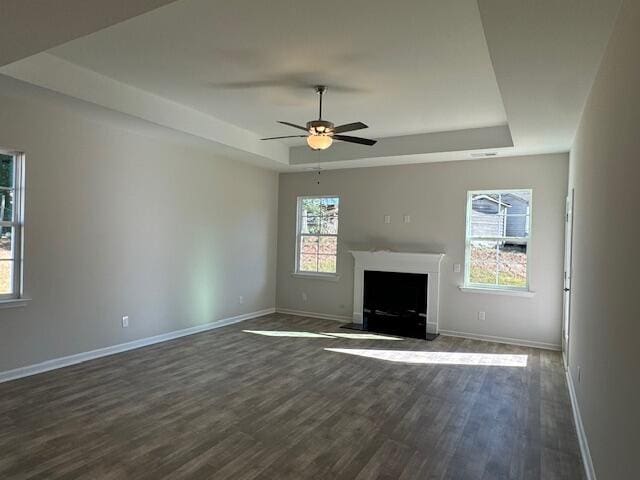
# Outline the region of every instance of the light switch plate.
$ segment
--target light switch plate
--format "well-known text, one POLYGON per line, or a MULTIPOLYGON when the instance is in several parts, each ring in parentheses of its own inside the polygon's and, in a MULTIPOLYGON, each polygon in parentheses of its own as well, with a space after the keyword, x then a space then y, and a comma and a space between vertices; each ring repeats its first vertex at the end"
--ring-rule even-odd
POLYGON ((411 218, 410 215, 404 215, 404 223, 409 223, 411 222, 411 218))
POLYGON ((461 271, 461 264, 454 264, 453 269, 454 273, 460 273, 461 271))
POLYGON ((386 224, 390 224, 391 222, 391 216, 389 215, 385 215, 384 218, 384 223, 386 224))

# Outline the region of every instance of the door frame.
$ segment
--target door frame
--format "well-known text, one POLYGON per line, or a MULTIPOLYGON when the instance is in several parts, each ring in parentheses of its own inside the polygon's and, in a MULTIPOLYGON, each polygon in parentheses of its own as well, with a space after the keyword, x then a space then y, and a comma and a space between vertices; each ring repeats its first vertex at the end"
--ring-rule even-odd
POLYGON ((575 195, 574 188, 570 189, 566 198, 565 209, 565 236, 564 240, 565 244, 564 253, 563 278, 563 306, 562 329, 562 336, 561 341, 565 368, 569 368, 570 356, 569 348, 570 344, 571 322, 571 301, 572 297, 571 293, 573 268, 572 260, 573 238, 574 212, 575 195))

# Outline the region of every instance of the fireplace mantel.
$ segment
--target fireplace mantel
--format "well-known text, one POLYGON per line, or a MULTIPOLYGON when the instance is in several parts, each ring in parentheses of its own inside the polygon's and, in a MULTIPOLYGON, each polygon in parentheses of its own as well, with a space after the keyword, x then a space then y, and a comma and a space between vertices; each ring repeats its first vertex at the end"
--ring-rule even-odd
POLYGON ((439 276, 440 272, 440 265, 444 254, 382 251, 350 251, 355 260, 354 273, 354 300, 353 323, 363 323, 363 296, 364 274, 365 270, 425 274, 429 275, 428 284, 427 309, 427 329, 429 333, 438 333, 439 276))

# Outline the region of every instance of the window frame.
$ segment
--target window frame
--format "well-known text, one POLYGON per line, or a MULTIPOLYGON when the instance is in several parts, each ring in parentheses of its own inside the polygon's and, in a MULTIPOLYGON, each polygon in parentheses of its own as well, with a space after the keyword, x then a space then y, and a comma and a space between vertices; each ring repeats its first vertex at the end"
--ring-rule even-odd
POLYGON ((338 272, 339 263, 338 258, 338 251, 340 224, 340 209, 341 199, 339 195, 333 195, 326 194, 322 195, 309 195, 297 196, 296 201, 296 228, 295 233, 296 237, 295 256, 295 267, 294 274, 300 276, 306 276, 331 278, 335 278, 339 277, 338 272), (336 237, 336 265, 335 272, 304 271, 300 269, 300 254, 302 235, 301 229, 302 221, 302 201, 306 199, 322 199, 325 198, 338 198, 338 233, 334 234, 328 234, 308 235, 306 236, 331 237, 336 237))
POLYGON ((23 248, 24 244, 23 240, 24 220, 24 153, 10 150, 0 149, 0 154, 13 157, 14 166, 13 179, 13 188, 5 187, 0 187, 3 190, 13 190, 14 194, 13 209, 13 217, 11 221, 6 221, 0 218, 0 226, 5 227, 13 228, 12 243, 13 256, 12 259, 13 263, 12 280, 12 293, 0 294, 0 302, 5 302, 15 300, 19 300, 23 298, 23 248))
POLYGON ((464 279, 463 288, 473 290, 490 290, 496 292, 531 292, 530 272, 530 267, 533 209, 533 188, 522 188, 518 189, 502 189, 480 190, 467 190, 466 222, 465 229, 465 250, 464 279), (526 284, 523 286, 515 286, 481 283, 474 283, 470 281, 470 275, 471 265, 470 260, 472 242, 482 240, 499 242, 511 239, 526 246, 526 284), (471 236, 471 222, 473 210, 472 205, 472 199, 474 195, 517 194, 527 192, 530 198, 528 208, 528 213, 523 215, 519 214, 513 216, 524 216, 529 218, 526 226, 527 236, 523 237, 493 236, 471 236))

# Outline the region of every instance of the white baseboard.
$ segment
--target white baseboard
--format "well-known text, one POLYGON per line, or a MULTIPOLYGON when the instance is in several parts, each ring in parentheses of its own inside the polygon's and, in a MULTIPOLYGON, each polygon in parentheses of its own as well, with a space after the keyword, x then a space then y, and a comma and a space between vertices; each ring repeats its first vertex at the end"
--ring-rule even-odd
POLYGON ((313 312, 304 311, 282 308, 277 307, 276 310, 277 313, 307 317, 336 321, 344 323, 349 323, 353 322, 352 317, 345 315, 336 315, 313 312))
POLYGON ((569 391, 573 414, 574 421, 576 429, 580 448, 586 476, 587 480, 596 480, 596 476, 591 457, 587 439, 582 420, 571 375, 568 369, 565 370, 567 383, 569 391))
POLYGON ((103 357, 186 336, 214 329, 269 314, 275 313, 275 307, 219 320, 213 322, 146 338, 67 356, 48 360, 40 363, 0 372, 0 383, 24 377, 33 375, 103 357))
POLYGON ((561 351, 561 345, 527 340, 514 338, 494 336, 446 330, 440 329, 439 332, 442 335, 458 337, 479 340, 522 346, 539 348, 558 351, 561 351))

